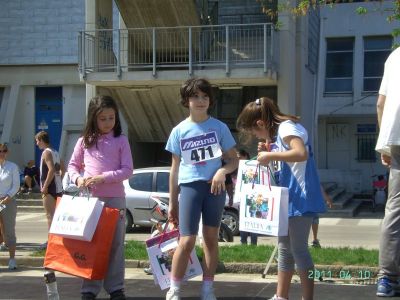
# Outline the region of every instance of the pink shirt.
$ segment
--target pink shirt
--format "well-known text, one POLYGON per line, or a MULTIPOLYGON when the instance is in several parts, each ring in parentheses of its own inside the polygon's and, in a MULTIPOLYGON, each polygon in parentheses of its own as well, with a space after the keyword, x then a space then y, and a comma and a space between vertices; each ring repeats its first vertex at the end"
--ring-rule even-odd
POLYGON ((80 175, 81 167, 84 162, 84 177, 94 176, 102 174, 105 178, 105 182, 101 184, 96 185, 91 188, 92 195, 98 197, 125 197, 125 193, 123 185, 123 181, 131 176, 133 171, 133 165, 130 147, 127 137, 123 134, 118 137, 114 137, 112 131, 110 133, 100 136, 97 141, 97 147, 95 145, 90 148, 84 148, 82 137, 78 139, 68 166, 68 171, 73 182, 75 182, 80 175))

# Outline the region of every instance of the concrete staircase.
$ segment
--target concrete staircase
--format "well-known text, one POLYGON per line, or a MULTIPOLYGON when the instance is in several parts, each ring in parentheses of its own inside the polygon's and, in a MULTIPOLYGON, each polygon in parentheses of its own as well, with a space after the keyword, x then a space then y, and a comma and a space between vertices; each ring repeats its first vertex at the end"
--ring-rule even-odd
POLYGON ((337 183, 333 182, 323 182, 322 185, 327 194, 331 197, 333 203, 332 208, 328 208, 327 212, 321 216, 326 217, 352 217, 356 215, 363 201, 360 199, 356 199, 352 193, 348 193, 345 188, 339 187, 337 183))
POLYGON ((42 194, 33 192, 28 195, 26 194, 20 194, 16 196, 18 211, 19 212, 43 212, 44 214, 44 210, 41 195, 42 194))

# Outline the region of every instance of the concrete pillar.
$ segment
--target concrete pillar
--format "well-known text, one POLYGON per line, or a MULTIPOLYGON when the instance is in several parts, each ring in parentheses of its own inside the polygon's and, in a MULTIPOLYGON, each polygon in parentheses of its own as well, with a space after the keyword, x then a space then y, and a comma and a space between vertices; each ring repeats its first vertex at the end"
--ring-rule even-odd
POLYGON ((5 90, 3 101, 7 101, 2 105, 6 105, 6 111, 4 123, 0 141, 2 143, 7 143, 11 142, 11 138, 12 130, 14 124, 14 120, 18 121, 18 118, 15 118, 16 108, 17 108, 18 98, 20 90, 20 84, 14 84, 5 90))
MULTIPOLYGON (((278 105, 283 113, 296 114, 296 37, 296 20, 290 13, 284 12, 279 14, 279 21, 281 22, 282 26, 279 31, 279 58, 278 81, 278 105)), ((284 0, 278 0, 278 5, 282 2, 283 5, 288 3, 284 0)))
POLYGON ((87 110, 90 100, 97 95, 97 87, 95 85, 87 84, 86 85, 86 101, 85 110, 87 113, 87 110))
POLYGON ((113 31, 102 31, 102 29, 113 29, 113 4, 112 0, 86 0, 85 5, 85 29, 87 33, 94 36, 94 51, 92 59, 95 64, 99 69, 94 69, 101 72, 101 69, 114 64, 113 41, 113 31), (101 30, 99 31, 93 31, 95 30, 101 30))
POLYGON ((122 71, 125 72, 129 70, 127 70, 128 62, 128 42, 129 44, 128 31, 126 25, 121 15, 119 13, 119 20, 120 36, 119 53, 120 62, 122 67, 122 71))
MULTIPOLYGON (((85 5, 85 29, 88 31, 93 31, 99 29, 113 29, 113 0, 86 0, 85 5)), ((107 32, 93 33, 96 38, 95 50, 94 56, 95 62, 101 64, 107 64, 111 63, 110 58, 111 54, 113 58, 112 45, 112 32, 107 32)), ((91 98, 97 95, 97 90, 96 85, 86 84, 86 102, 85 109, 86 111, 91 98)))

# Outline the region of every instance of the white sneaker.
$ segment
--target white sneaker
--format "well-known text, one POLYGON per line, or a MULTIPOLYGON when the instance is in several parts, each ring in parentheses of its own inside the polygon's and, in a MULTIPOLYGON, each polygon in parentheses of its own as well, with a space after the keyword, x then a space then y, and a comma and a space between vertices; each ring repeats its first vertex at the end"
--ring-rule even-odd
POLYGON ((8 248, 5 244, 4 242, 0 244, 0 251, 7 251, 8 249, 8 248))
POLYGON ((277 297, 279 296, 275 295, 271 298, 267 300, 286 300, 288 299, 281 297, 277 297))
POLYGON ((207 292, 203 293, 202 292, 201 299, 202 300, 217 300, 217 299, 214 294, 214 290, 212 289, 207 292))
POLYGON ((17 269, 17 264, 14 258, 10 258, 8 266, 8 269, 13 270, 17 269))
POLYGON ((179 300, 181 299, 180 295, 180 291, 176 289, 171 289, 167 292, 166 296, 166 300, 179 300))

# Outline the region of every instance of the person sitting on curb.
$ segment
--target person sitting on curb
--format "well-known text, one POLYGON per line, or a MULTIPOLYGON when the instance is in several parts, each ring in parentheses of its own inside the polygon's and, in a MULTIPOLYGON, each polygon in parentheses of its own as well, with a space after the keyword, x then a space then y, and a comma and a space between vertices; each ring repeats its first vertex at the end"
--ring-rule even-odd
POLYGON ((24 167, 23 180, 23 184, 21 188, 21 192, 25 192, 29 195, 31 193, 34 187, 38 186, 39 181, 40 179, 40 175, 39 170, 35 165, 35 161, 33 160, 29 160, 25 168, 24 167))

